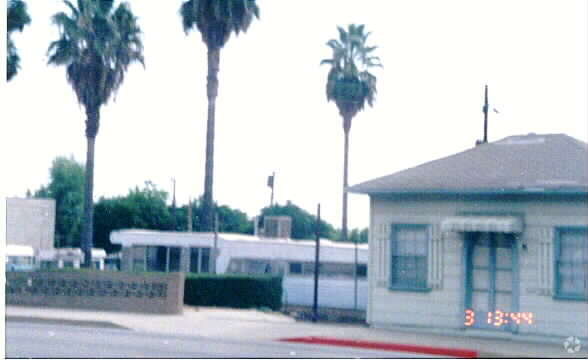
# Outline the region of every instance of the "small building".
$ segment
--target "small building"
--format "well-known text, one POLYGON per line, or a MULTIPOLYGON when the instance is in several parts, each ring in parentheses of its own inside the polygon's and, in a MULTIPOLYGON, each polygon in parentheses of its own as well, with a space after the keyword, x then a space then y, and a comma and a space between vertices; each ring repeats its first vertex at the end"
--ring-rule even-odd
POLYGON ((491 143, 485 143, 460 153, 350 187, 350 192, 370 195, 368 323, 373 327, 392 328, 419 328, 479 336, 521 337, 561 337, 576 336, 586 340, 588 332, 587 280, 588 262, 588 144, 562 134, 542 135, 530 134, 510 137, 491 143))
POLYGON ((41 249, 52 249, 54 245, 55 217, 55 199, 6 198, 6 244, 30 246, 36 250, 41 249))

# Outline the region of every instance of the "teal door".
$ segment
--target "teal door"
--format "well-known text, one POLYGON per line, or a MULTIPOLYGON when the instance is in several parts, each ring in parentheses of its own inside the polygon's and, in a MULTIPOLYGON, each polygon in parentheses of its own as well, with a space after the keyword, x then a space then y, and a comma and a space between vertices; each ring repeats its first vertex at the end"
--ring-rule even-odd
POLYGON ((466 234, 465 240, 466 252, 466 297, 465 302, 467 319, 466 325, 473 328, 506 331, 516 331, 516 326, 509 315, 517 310, 515 295, 515 280, 514 276, 516 263, 515 258, 516 251, 514 238, 511 234, 488 232, 472 232, 466 234))

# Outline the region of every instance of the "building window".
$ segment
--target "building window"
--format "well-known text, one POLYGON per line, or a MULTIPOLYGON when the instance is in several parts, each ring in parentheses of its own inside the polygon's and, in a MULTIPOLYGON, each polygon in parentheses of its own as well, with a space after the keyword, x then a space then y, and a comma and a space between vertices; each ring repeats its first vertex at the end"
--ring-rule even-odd
POLYGON ((166 272, 167 255, 167 248, 163 246, 146 246, 146 270, 152 272, 166 272))
POLYGON ((289 263, 289 273, 292 274, 302 274, 302 263, 289 263))
POLYGON ((410 290, 422 290, 427 289, 427 285, 428 227, 425 225, 392 225, 391 238, 391 269, 390 286, 393 289, 410 290))
POLYGON ((206 273, 210 272, 209 266, 210 260, 210 248, 198 248, 192 247, 194 248, 190 248, 190 273, 206 273))
POLYGON ((181 247, 150 246, 146 246, 145 249, 145 254, 146 270, 156 272, 180 272, 181 247))
POLYGON ((234 274, 240 274, 263 275, 267 274, 278 275, 284 275, 284 264, 278 261, 273 261, 269 259, 256 259, 236 258, 238 259, 233 258, 229 263, 227 272, 234 274))
POLYGON ((146 255, 147 247, 143 246, 134 246, 131 248, 132 264, 132 271, 141 272, 146 271, 146 255))
POLYGON ((179 247, 170 247, 169 250, 169 264, 168 271, 171 272, 179 272, 180 270, 181 248, 179 247))
MULTIPOLYGON (((326 277, 333 278, 352 279, 354 276, 354 263, 348 263, 321 262, 319 266, 319 276, 322 278, 326 277)), ((289 274, 294 275, 314 276, 315 266, 315 262, 289 262, 289 274)), ((358 278, 365 278, 367 273, 366 264, 357 264, 358 278)))
POLYGON ((556 228, 555 255, 555 296, 565 298, 582 300, 587 298, 588 239, 588 228, 583 227, 556 228))
POLYGON ((357 267, 357 276, 360 278, 366 278, 367 276, 367 265, 365 264, 358 264, 357 267))

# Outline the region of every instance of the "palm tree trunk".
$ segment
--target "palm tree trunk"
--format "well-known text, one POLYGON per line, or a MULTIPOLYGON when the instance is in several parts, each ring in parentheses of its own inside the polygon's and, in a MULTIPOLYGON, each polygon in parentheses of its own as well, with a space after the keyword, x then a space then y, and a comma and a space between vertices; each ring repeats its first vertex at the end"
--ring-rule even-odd
MULTIPOLYGON (((352 118, 352 115, 348 114, 343 114, 344 142, 344 163, 343 186, 343 197, 342 220, 342 241, 347 243, 348 235, 348 196, 347 192, 348 182, 348 169, 349 147, 349 136, 352 118)), ((354 309, 357 309, 357 260, 358 262, 357 253, 357 239, 355 239, 354 244, 355 245, 354 252, 354 268, 353 272, 354 276, 354 309)))
POLYGON ((215 120, 215 105, 218 92, 218 77, 220 58, 220 48, 208 48, 208 65, 207 86, 208 108, 207 124, 206 145, 205 174, 205 180, 202 217, 202 231, 212 231, 212 222, 214 210, 213 207, 213 181, 214 159, 215 120))
POLYGON ((94 167, 95 139, 98 131, 99 121, 99 110, 86 110, 88 118, 86 122, 87 151, 85 171, 84 209, 82 238, 81 242, 81 246, 84 256, 84 260, 82 267, 90 268, 91 264, 91 251, 93 247, 93 179, 94 167))
POLYGON ((349 142, 349 135, 351 123, 351 116, 347 115, 344 115, 344 126, 343 124, 344 132, 344 157, 343 188, 342 223, 342 241, 346 243, 348 235, 347 220, 347 198, 348 176, 348 164, 349 142))

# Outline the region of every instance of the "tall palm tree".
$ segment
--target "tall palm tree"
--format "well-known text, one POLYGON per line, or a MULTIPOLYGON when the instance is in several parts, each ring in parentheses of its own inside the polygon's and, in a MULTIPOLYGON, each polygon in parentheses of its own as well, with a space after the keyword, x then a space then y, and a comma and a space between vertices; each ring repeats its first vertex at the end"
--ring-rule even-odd
MULTIPOLYGON (((379 58, 370 54, 378 47, 367 47, 367 39, 370 33, 364 33, 364 25, 349 24, 347 31, 341 27, 338 27, 339 35, 339 40, 335 39, 330 40, 326 43, 332 50, 332 58, 322 60, 321 64, 330 65, 326 87, 327 101, 334 101, 343 120, 344 142, 343 200, 342 205, 342 241, 346 242, 348 234, 347 217, 348 158, 349 148, 349 134, 353 117, 363 109, 366 102, 372 107, 376 92, 376 77, 367 70, 372 67, 381 66, 379 58)), ((356 247, 355 258, 357 264, 357 243, 356 247)), ((357 265, 354 272, 357 281, 357 265)))
POLYGON ((16 74, 18 72, 20 60, 16 47, 10 35, 15 31, 22 31, 26 25, 30 24, 31 19, 27 11, 27 7, 25 2, 21 0, 9 0, 7 4, 7 81, 10 81, 16 74))
POLYGON ((81 243, 84 254, 84 266, 89 267, 91 263, 91 250, 93 246, 93 185, 95 140, 99 129, 100 109, 120 87, 129 65, 134 62, 140 62, 144 67, 143 46, 140 36, 141 32, 136 19, 126 2, 114 8, 114 0, 77 0, 77 6, 66 0, 64 2, 71 13, 59 12, 52 17, 53 23, 59 27, 60 35, 58 40, 51 42, 48 51, 49 58, 48 63, 57 66, 62 65, 66 67, 66 79, 73 89, 80 104, 84 106, 87 116, 85 133, 87 140, 87 149, 85 181, 83 226, 81 243))
POLYGON ((366 102, 372 107, 376 93, 376 77, 367 70, 372 67, 382 67, 378 57, 369 55, 378 47, 370 47, 366 44, 369 33, 364 33, 364 25, 350 24, 347 31, 339 26, 339 40, 331 39, 326 43, 333 51, 333 58, 321 60, 321 65, 326 64, 331 66, 328 76, 326 88, 327 100, 335 102, 343 119, 344 141, 343 205, 342 230, 343 241, 347 241, 347 201, 348 169, 349 134, 353 117, 363 109, 366 102))
POLYGON ((203 204, 203 230, 212 231, 213 207, 213 171, 215 116, 215 105, 218 92, 218 76, 220 60, 220 52, 229 39, 232 32, 236 34, 247 31, 254 17, 259 18, 259 9, 256 4, 255 0, 187 0, 180 6, 180 13, 185 33, 196 27, 201 34, 202 40, 207 45, 208 53, 207 96, 208 100, 205 172, 203 204))

